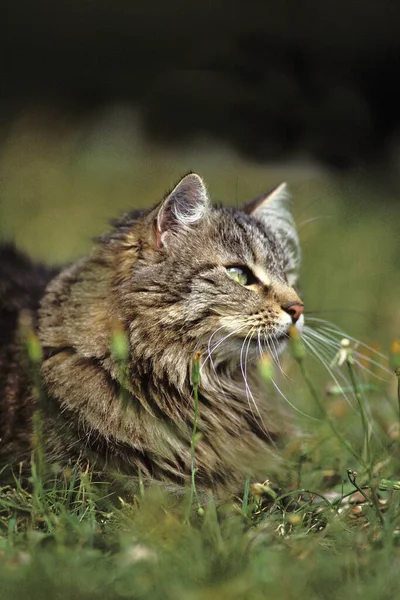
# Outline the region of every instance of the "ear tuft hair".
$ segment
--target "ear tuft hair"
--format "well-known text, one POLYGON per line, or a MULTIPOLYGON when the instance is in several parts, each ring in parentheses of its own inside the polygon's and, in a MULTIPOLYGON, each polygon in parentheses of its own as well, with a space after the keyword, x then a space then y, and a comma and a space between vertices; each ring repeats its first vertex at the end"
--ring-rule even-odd
POLYGON ((166 237, 170 232, 176 233, 182 230, 186 230, 202 219, 210 208, 210 202, 206 187, 201 177, 194 173, 190 173, 181 179, 180 181, 162 203, 158 211, 156 224, 158 244, 160 247, 165 245, 166 237))

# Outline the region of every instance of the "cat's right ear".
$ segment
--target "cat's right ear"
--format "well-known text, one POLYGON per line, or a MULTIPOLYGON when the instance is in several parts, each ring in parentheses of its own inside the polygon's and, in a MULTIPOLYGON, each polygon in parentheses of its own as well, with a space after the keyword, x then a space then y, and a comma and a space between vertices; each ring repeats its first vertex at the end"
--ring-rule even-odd
POLYGON ((155 230, 157 247, 160 248, 167 246, 169 237, 176 235, 191 228, 205 216, 211 206, 206 187, 201 177, 194 173, 190 173, 181 179, 180 181, 159 206, 155 220, 155 230))

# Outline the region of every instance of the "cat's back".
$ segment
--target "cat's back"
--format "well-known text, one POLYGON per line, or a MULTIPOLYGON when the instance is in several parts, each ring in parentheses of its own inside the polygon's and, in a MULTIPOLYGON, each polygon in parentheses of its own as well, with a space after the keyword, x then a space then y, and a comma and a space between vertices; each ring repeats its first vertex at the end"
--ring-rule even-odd
POLYGON ((54 277, 57 271, 40 264, 35 264, 25 255, 10 244, 0 244, 0 391, 3 387, 4 379, 7 369, 7 364, 16 343, 16 333, 20 316, 22 311, 28 311, 32 318, 32 326, 36 327, 36 317, 38 308, 45 289, 50 280, 54 277))
POLYGON ((1 317, 8 316, 12 313, 17 313, 23 309, 27 309, 36 310, 47 284, 57 272, 55 269, 48 268, 40 264, 33 263, 26 255, 19 251, 11 244, 0 244, 0 313, 1 317))
POLYGON ((29 379, 21 367, 21 345, 18 334, 18 325, 22 311, 28 311, 32 318, 32 326, 36 327, 37 311, 46 286, 55 275, 57 271, 32 262, 28 257, 19 251, 12 244, 0 244, 0 417, 0 454, 7 453, 12 449, 8 446, 14 442, 19 443, 18 438, 23 438, 28 408, 30 393, 29 379))

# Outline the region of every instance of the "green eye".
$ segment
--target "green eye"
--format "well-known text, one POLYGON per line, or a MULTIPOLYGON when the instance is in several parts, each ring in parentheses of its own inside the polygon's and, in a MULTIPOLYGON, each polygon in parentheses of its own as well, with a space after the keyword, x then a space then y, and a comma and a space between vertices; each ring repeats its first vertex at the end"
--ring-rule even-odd
POLYGON ((248 285, 249 283, 249 279, 248 274, 245 269, 244 269, 240 267, 227 267, 226 269, 228 274, 238 283, 244 286, 248 285))

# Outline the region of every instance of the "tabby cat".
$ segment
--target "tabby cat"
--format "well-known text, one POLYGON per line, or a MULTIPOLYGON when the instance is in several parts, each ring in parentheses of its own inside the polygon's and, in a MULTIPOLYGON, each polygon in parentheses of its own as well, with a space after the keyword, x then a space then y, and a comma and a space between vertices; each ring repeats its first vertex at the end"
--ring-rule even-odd
POLYGON ((20 316, 30 310, 43 353, 41 368, 42 393, 46 394, 43 443, 47 457, 60 464, 83 458, 100 472, 122 472, 134 478, 140 469, 144 478, 182 485, 190 476, 191 442, 195 406, 190 376, 194 353, 200 355, 199 418, 196 449, 197 485, 203 488, 224 489, 242 485, 245 477, 265 478, 278 463, 276 447, 282 432, 288 431, 287 414, 268 397, 259 379, 258 358, 267 350, 277 356, 285 348, 290 327, 303 328, 303 305, 294 287, 299 263, 299 245, 293 221, 286 206, 287 194, 285 184, 237 209, 212 206, 203 179, 191 172, 151 211, 133 211, 114 224, 113 230, 100 238, 91 253, 58 273, 33 264, 9 245, 0 248, 0 459, 3 464, 29 460, 32 449, 32 420, 37 401, 26 359, 26 345, 19 326, 20 316), (125 333, 129 355, 123 369, 112 348, 116 333, 125 333))

